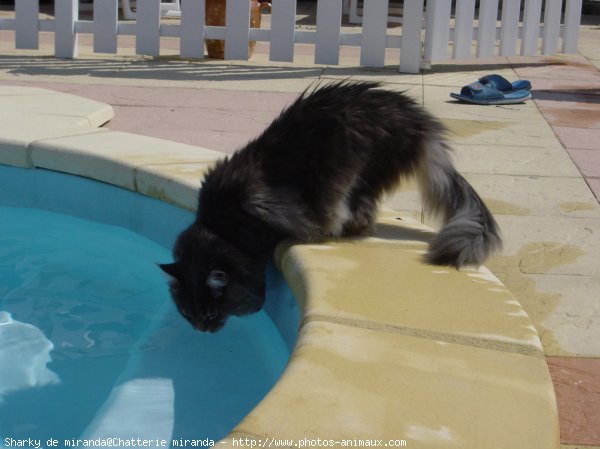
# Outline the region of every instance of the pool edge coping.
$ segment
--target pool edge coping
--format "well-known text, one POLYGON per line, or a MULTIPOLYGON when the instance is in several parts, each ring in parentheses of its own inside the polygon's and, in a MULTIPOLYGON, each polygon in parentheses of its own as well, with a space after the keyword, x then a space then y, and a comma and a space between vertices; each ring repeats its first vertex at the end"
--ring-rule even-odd
MULTIPOLYGON (((497 434, 482 435, 464 430, 470 437, 469 446, 495 447, 488 441, 493 438, 498 447, 509 444, 519 447, 558 447, 558 422, 554 392, 539 339, 535 342, 511 342, 497 336, 468 338, 468 332, 445 332, 400 325, 384 316, 361 316, 330 307, 321 292, 329 274, 318 266, 315 245, 292 245, 286 243, 279 246, 275 259, 304 310, 297 346, 288 367, 273 389, 221 444, 234 445, 235 435, 249 435, 258 440, 277 437, 283 439, 291 434, 298 440, 300 435, 338 439, 350 431, 342 422, 333 427, 325 417, 347 410, 349 403, 360 407, 364 402, 360 390, 360 382, 368 381, 368 374, 358 365, 354 374, 359 386, 353 385, 351 391, 357 392, 356 402, 340 401, 334 393, 339 384, 330 380, 331 393, 324 402, 317 398, 312 406, 296 409, 297 400, 323 390, 323 385, 303 385, 301 373, 308 377, 312 365, 306 361, 316 352, 328 355, 319 361, 332 372, 352 370, 356 360, 340 359, 334 349, 338 343, 322 338, 334 332, 370 341, 369 350, 377 352, 384 346, 388 352, 398 355, 412 345, 429 342, 427 353, 435 354, 436 344, 452 345, 452 350, 465 355, 467 361, 490 355, 504 358, 537 375, 537 396, 543 396, 547 407, 526 423, 540 436, 534 445, 523 445, 511 429, 499 429, 497 434), (287 426, 288 421, 304 422, 303 434, 287 426), (297 413, 296 419, 280 411, 282 407, 297 413)), ((222 153, 202 148, 97 127, 111 118, 112 108, 104 104, 81 99, 83 113, 57 117, 49 107, 47 113, 19 111, 16 117, 22 119, 24 129, 2 129, 1 137, 0 164, 61 171, 102 181, 191 210, 195 208, 197 190, 203 173, 222 153), (64 127, 59 131, 37 132, 33 139, 27 137, 33 123, 41 116, 48 120, 64 120, 64 127)), ((377 237, 369 239, 330 242, 331 252, 345 255, 352 251, 368 249, 364 254, 387 251, 392 245, 412 267, 416 253, 423 250, 423 241, 405 240, 400 245, 377 237)), ((401 234, 407 227, 429 232, 425 226, 409 220, 399 221, 397 214, 388 211, 383 213, 379 223, 401 234)), ((402 400, 401 391, 377 391, 373 407, 382 406, 401 416, 402 409, 389 404, 402 400)), ((409 447, 434 447, 436 438, 442 443, 442 436, 425 437, 417 432, 410 440, 409 447)), ((516 300, 488 270, 480 268, 481 282, 492 282, 497 290, 503 290, 518 304, 516 300)), ((396 360, 382 360, 379 369, 392 375, 398 367, 396 360)), ((473 381, 498 387, 499 380, 489 373, 473 381)), ((37 89, 28 96, 64 95, 77 103, 70 95, 37 89)), ((455 367, 440 366, 449 376, 462 379, 455 367)), ((527 321, 537 336, 531 322, 520 307, 518 327, 527 321)), ((529 379, 516 379, 510 381, 520 382, 517 391, 531 385, 529 379)), ((363 409, 361 416, 367 423, 375 411, 363 409)), ((368 437, 368 431, 355 426, 356 436, 368 437)), ((448 420, 453 408, 470 405, 454 403, 445 412, 448 420)), ((391 430, 389 426, 379 430, 378 435, 392 436, 391 430)), ((397 438, 411 437, 410 426, 402 432, 397 438)), ((30 88, 17 87, 14 92, 16 96, 30 88)), ((422 368, 415 376, 424 376, 422 368)), ((486 318, 490 323, 499 317, 486 318)), ((346 279, 349 284, 357 279, 346 279)), ((531 399, 523 393, 522 398, 531 399)))

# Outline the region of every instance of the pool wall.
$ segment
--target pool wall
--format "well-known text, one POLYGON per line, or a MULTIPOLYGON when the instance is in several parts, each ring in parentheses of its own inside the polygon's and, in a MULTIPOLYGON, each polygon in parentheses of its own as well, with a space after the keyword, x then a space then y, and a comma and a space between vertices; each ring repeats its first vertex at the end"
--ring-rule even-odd
MULTIPOLYGON (((559 448, 558 419, 553 387, 537 332, 520 304, 493 274, 484 268, 456 271, 422 264, 421 260, 431 230, 394 212, 383 211, 374 237, 309 245, 281 244, 274 258, 301 306, 300 328, 292 357, 281 379, 257 407, 218 446, 240 447, 240 441, 262 447, 273 444, 316 446, 379 440, 384 444, 417 448, 457 447, 474 448, 559 448)), ((104 105, 43 90, 5 87, 0 90, 1 111, 17 111, 0 124, 0 164, 67 172, 120 186, 192 211, 201 175, 220 154, 209 150, 94 127, 111 118, 104 105), (62 105, 70 102, 69 113, 62 116, 49 105, 59 97, 62 105), (36 115, 17 109, 28 101, 40 103, 36 115)), ((137 218, 123 218, 145 221, 142 211, 137 218)))

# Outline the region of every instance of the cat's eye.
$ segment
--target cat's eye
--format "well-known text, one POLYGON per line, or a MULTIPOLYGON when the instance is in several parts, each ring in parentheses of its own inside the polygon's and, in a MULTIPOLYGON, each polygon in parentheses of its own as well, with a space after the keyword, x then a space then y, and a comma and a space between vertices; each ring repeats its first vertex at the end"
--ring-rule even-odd
POLYGON ((226 273, 220 270, 211 270, 208 275, 206 283, 209 287, 216 289, 225 287, 228 282, 228 277, 226 273))

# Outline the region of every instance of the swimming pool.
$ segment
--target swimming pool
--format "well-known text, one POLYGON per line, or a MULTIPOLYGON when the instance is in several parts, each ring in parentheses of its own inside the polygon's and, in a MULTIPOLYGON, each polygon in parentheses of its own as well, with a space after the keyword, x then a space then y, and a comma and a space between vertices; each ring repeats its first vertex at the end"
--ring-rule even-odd
POLYGON ((167 283, 156 264, 171 260, 170 249, 179 231, 190 223, 194 215, 174 206, 96 181, 50 171, 0 166, 0 437, 0 446, 11 446, 12 440, 39 439, 43 447, 50 438, 58 441, 58 447, 65 447, 65 440, 142 439, 174 445, 172 441, 219 441, 267 394, 284 369, 295 340, 299 316, 298 307, 280 274, 272 267, 267 273, 267 301, 262 312, 247 317, 230 319, 223 330, 215 334, 198 333, 180 316, 169 298, 167 283))

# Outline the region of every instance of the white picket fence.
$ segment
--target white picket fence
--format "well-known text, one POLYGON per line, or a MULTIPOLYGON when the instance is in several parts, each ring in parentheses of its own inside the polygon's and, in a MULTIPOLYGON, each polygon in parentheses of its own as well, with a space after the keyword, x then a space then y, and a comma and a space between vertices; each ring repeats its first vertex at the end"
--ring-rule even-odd
POLYGON ((248 40, 268 42, 270 61, 293 61, 295 44, 314 44, 314 60, 316 64, 338 65, 341 46, 360 47, 360 65, 370 67, 384 67, 386 48, 400 49, 399 72, 417 73, 424 63, 442 61, 451 58, 480 58, 492 56, 555 54, 560 48, 563 53, 574 53, 577 47, 582 0, 545 0, 542 10, 542 0, 503 0, 499 19, 499 0, 481 0, 478 12, 475 0, 428 0, 426 10, 424 0, 404 0, 401 35, 389 33, 388 0, 364 0, 362 15, 362 32, 345 33, 342 29, 342 16, 356 0, 318 0, 316 7, 316 29, 299 29, 296 25, 297 0, 272 0, 271 29, 249 29, 250 0, 227 0, 227 22, 225 27, 204 26, 204 0, 181 0, 181 21, 177 23, 161 23, 161 0, 137 0, 136 21, 118 21, 118 0, 93 0, 93 20, 79 20, 79 0, 55 0, 54 19, 39 19, 39 0, 15 0, 15 17, 0 19, 0 29, 15 30, 15 45, 17 49, 38 49, 40 31, 53 32, 55 36, 55 56, 62 58, 77 58, 79 34, 93 34, 94 52, 117 54, 117 35, 136 36, 136 54, 158 56, 160 52, 160 36, 180 38, 180 56, 187 58, 200 58, 204 56, 204 38, 225 39, 225 59, 244 60, 248 58, 248 40))

